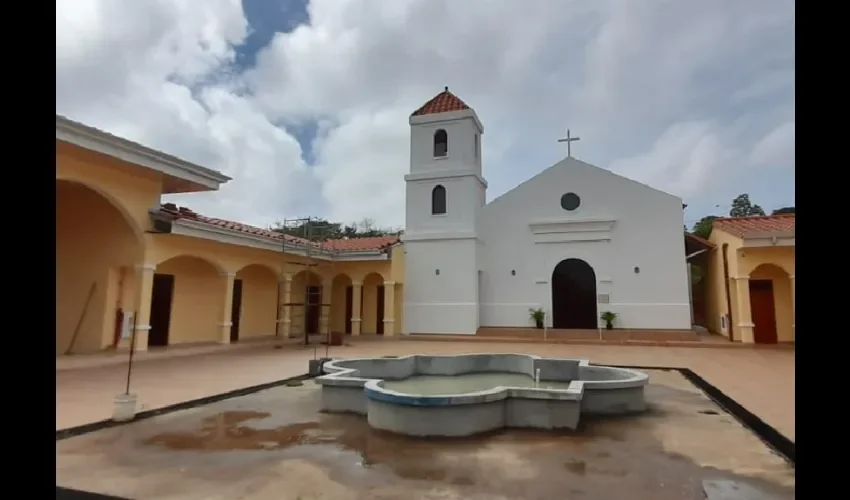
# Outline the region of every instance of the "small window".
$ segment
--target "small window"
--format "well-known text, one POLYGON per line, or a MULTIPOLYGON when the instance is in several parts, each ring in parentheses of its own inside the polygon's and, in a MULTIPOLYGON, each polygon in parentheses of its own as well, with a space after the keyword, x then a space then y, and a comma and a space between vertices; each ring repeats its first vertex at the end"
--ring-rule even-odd
POLYGON ((574 193, 570 192, 563 195, 560 202, 563 209, 567 211, 573 211, 577 209, 580 205, 580 199, 578 195, 574 193))
POLYGON ((446 189, 442 185, 438 185, 432 189, 432 215, 439 215, 446 214, 446 189))
POLYGON ((480 142, 479 135, 475 133, 474 140, 474 148, 475 158, 478 159, 480 155, 480 142))
POLYGON ((447 157, 448 139, 446 131, 442 129, 440 129, 435 132, 434 137, 434 149, 433 153, 434 157, 447 157))

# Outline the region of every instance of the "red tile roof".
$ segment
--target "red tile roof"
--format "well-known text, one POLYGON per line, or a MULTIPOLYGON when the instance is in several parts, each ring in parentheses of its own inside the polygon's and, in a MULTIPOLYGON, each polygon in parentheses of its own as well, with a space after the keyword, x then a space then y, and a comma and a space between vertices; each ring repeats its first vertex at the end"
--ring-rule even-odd
POLYGON ((471 109, 468 105, 449 91, 447 86, 444 91, 440 93, 413 112, 411 116, 419 116, 471 109))
POLYGON ((719 218, 713 221, 712 227, 723 231, 738 237, 743 237, 749 234, 756 233, 785 232, 793 232, 795 229, 795 214, 785 214, 781 215, 748 217, 719 218))
POLYGON ((697 246, 702 246, 708 248, 713 248, 717 245, 695 234, 689 232, 685 232, 686 242, 686 246, 688 242, 687 240, 690 240, 696 243, 697 246))
POLYGON ((327 240, 322 242, 312 241, 297 237, 228 220, 208 217, 199 214, 186 207, 178 207, 174 204, 168 203, 162 205, 160 213, 165 215, 171 220, 181 219, 194 221, 244 233, 281 241, 285 238, 285 241, 303 245, 310 244, 330 251, 347 252, 354 252, 380 250, 387 248, 399 242, 400 238, 396 235, 390 235, 374 237, 327 240))

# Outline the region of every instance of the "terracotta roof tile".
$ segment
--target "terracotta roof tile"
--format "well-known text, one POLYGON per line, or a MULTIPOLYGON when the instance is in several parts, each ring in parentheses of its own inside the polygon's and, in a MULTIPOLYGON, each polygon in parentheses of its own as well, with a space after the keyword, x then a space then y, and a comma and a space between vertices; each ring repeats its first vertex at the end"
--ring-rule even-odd
POLYGON ((447 86, 444 91, 440 93, 413 112, 411 116, 419 116, 471 109, 468 105, 449 91, 447 86))
POLYGON ((185 219, 240 232, 276 240, 283 240, 297 244, 310 244, 330 251, 347 252, 355 252, 385 249, 399 242, 399 237, 395 235, 390 235, 375 237, 328 240, 321 242, 309 241, 305 239, 233 221, 223 219, 207 217, 199 214, 186 207, 179 207, 171 203, 162 204, 160 212, 172 220, 185 219))
POLYGON ((713 221, 712 227, 723 231, 738 237, 743 237, 748 234, 757 233, 784 232, 793 232, 795 229, 795 214, 785 214, 781 215, 748 217, 720 218, 713 221))
POLYGON ((717 245, 693 233, 687 232, 685 234, 686 239, 690 239, 698 244, 709 248, 713 248, 717 245))

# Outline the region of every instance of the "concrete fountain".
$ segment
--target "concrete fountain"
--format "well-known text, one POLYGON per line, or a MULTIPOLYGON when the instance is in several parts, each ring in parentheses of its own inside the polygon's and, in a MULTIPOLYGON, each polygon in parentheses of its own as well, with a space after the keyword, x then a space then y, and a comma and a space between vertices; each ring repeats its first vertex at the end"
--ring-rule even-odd
POLYGON ((644 388, 649 382, 648 375, 635 370, 589 364, 589 360, 548 358, 519 354, 465 354, 444 356, 413 355, 393 358, 342 359, 325 362, 322 370, 327 374, 315 379, 322 386, 321 411, 336 413, 354 413, 364 415, 373 428, 414 436, 453 437, 467 436, 506 427, 545 429, 576 429, 581 415, 609 415, 638 413, 645 410, 644 388))

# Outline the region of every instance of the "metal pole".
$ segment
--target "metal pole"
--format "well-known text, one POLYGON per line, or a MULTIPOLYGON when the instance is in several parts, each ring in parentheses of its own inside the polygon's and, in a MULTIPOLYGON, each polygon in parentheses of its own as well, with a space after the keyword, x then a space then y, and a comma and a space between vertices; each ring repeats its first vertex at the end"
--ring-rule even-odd
POLYGON ((132 325, 133 331, 131 332, 130 343, 130 348, 128 362, 127 378, 126 380, 125 395, 129 395, 130 393, 131 376, 134 356, 135 349, 136 331, 136 324, 137 316, 138 312, 134 312, 133 322, 132 325))

